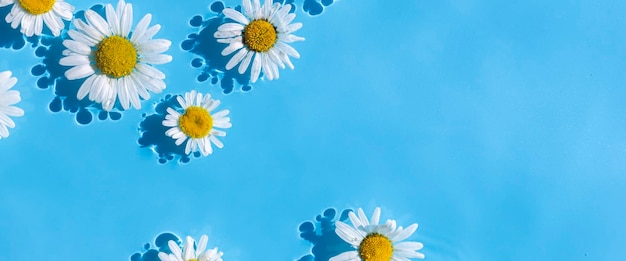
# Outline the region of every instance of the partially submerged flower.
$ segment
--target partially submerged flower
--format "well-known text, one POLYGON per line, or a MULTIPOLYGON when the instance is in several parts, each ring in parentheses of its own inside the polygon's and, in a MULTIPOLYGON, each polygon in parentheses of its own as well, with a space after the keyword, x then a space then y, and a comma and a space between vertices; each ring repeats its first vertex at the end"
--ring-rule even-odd
POLYGON ((416 231, 418 224, 412 224, 404 230, 401 226, 396 228, 396 220, 387 220, 385 224, 379 225, 380 215, 380 208, 376 208, 370 220, 369 221, 360 207, 358 210, 358 216, 351 212, 349 213, 349 217, 353 226, 352 227, 340 221, 336 221, 336 232, 339 237, 357 250, 347 251, 331 258, 330 261, 376 261, 407 260, 411 258, 425 258, 424 254, 416 251, 423 248, 423 244, 419 242, 402 242, 416 231))
POLYGON ((262 70, 268 80, 279 79, 278 67, 285 68, 285 64, 293 70, 294 67, 288 56, 299 58, 299 53, 287 43, 305 40, 303 38, 291 34, 303 27, 301 23, 289 24, 295 19, 295 14, 288 12, 292 9, 290 4, 283 5, 270 0, 266 0, 261 7, 260 0, 243 0, 243 13, 231 8, 225 8, 222 13, 228 18, 232 19, 236 23, 226 23, 220 26, 214 34, 218 42, 229 44, 222 52, 223 57, 236 52, 226 65, 226 69, 230 70, 239 64, 238 71, 242 75, 252 63, 251 76, 251 82, 256 82, 262 70))
POLYGON ((207 235, 202 235, 200 239, 196 248, 194 250, 194 240, 191 236, 187 236, 186 241, 184 247, 181 252, 180 247, 172 240, 168 241, 168 246, 172 253, 168 254, 163 252, 159 252, 158 256, 161 261, 222 261, 222 257, 223 253, 219 251, 217 247, 212 249, 206 250, 208 239, 207 235))
POLYGON ((17 78, 11 76, 11 71, 0 72, 0 139, 9 137, 9 132, 8 128, 14 128, 15 124, 13 120, 8 116, 17 117, 24 115, 24 111, 20 108, 13 106, 15 104, 21 101, 20 93, 15 90, 10 90, 17 82, 17 78))
POLYGON ((184 112, 179 112, 172 108, 167 108, 168 115, 166 115, 165 120, 162 122, 163 126, 170 127, 166 132, 166 135, 176 140, 175 144, 179 146, 186 141, 185 153, 188 154, 199 149, 203 156, 207 156, 213 152, 211 143, 215 144, 218 148, 222 148, 223 144, 217 137, 226 135, 226 132, 219 129, 226 129, 231 127, 230 118, 226 116, 229 114, 229 110, 224 110, 214 113, 213 112, 220 103, 220 101, 211 99, 210 94, 203 94, 193 91, 186 93, 184 98, 180 96, 177 97, 177 101, 184 110, 184 112))
POLYGON ((44 24, 52 32, 53 36, 59 36, 62 29, 64 29, 65 25, 63 20, 69 21, 73 18, 74 7, 63 0, 0 0, 0 8, 12 4, 13 4, 11 11, 5 18, 6 22, 11 24, 11 27, 15 29, 21 25, 20 32, 29 37, 35 35, 42 35, 44 24))
POLYGON ((77 98, 80 100, 88 96, 90 100, 102 104, 103 110, 110 111, 118 99, 123 109, 129 109, 131 104, 137 109, 141 107, 140 98, 146 100, 150 98, 148 91, 159 94, 166 86, 164 82, 165 74, 152 66, 154 64, 164 64, 171 61, 172 57, 162 53, 169 49, 171 42, 167 39, 151 39, 160 30, 160 24, 148 27, 151 20, 151 14, 146 15, 139 21, 131 35, 131 29, 133 17, 132 5, 120 0, 115 10, 110 3, 105 6, 106 19, 92 10, 85 10, 86 23, 79 19, 74 20, 74 24, 77 30, 71 30, 67 33, 73 39, 63 41, 63 45, 68 48, 62 53, 66 56, 60 60, 60 64, 73 67, 64 73, 68 80, 80 79, 88 77, 83 83, 77 93, 77 98))

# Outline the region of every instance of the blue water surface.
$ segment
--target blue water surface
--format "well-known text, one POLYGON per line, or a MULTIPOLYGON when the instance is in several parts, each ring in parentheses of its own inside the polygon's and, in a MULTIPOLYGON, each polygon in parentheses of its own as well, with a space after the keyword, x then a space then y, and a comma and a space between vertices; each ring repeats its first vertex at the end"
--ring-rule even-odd
MULTIPOLYGON (((419 228, 410 240, 423 242, 426 260, 624 260, 626 240, 624 199, 626 195, 626 30, 626 2, 609 0, 506 1, 486 0, 400 1, 294 0, 296 20, 304 25, 296 34, 307 40, 291 44, 302 56, 294 60, 295 70, 281 70, 279 80, 250 83, 248 77, 220 71, 220 49, 192 47, 196 44, 210 44, 202 30, 218 19, 221 8, 239 6, 240 1, 133 1, 135 23, 148 12, 162 28, 155 38, 171 39, 172 63, 156 66, 166 74, 167 90, 142 103, 142 109, 107 113, 87 101, 76 101, 54 60, 60 54, 59 39, 25 38, 3 22, 9 7, 0 8, 0 71, 11 70, 17 78, 25 116, 18 118, 9 138, 0 140, 0 260, 89 260, 152 261, 168 240, 209 235, 209 247, 218 246, 226 260, 324 260, 349 248, 333 234, 335 220, 346 220, 347 211, 362 207, 369 214, 380 205, 383 219, 392 218, 405 227, 417 221, 419 228), (164 106, 176 95, 195 89, 221 100, 220 108, 231 110, 232 127, 223 141, 226 147, 205 158, 188 154, 164 140, 158 125, 164 106)), ((69 0, 80 11, 110 2, 69 0)))

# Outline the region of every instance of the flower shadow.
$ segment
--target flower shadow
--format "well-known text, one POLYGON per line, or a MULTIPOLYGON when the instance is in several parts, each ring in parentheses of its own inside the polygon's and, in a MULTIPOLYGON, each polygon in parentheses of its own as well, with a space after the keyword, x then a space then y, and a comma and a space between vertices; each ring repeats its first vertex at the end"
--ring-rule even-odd
POLYGON ((7 49, 19 50, 23 48, 26 44, 26 42, 32 43, 32 47, 36 47, 38 43, 40 37, 38 36, 26 37, 20 32, 19 27, 15 29, 11 27, 11 23, 6 23, 5 18, 10 12, 13 6, 14 5, 7 5, 9 6, 0 7, 0 47, 7 49))
POLYGON ((321 14, 323 14, 322 13, 326 7, 330 6, 335 1, 331 0, 320 0, 322 1, 314 0, 304 0, 303 5, 303 11, 307 13, 312 16, 317 16, 321 14))
POLYGON ((348 213, 353 210, 348 209, 344 210, 338 218, 336 218, 337 212, 334 208, 327 208, 321 215, 317 215, 314 222, 308 221, 304 222, 299 226, 300 236, 303 239, 313 244, 311 253, 301 257, 298 261, 328 261, 330 258, 346 251, 355 250, 347 243, 338 236, 335 231, 336 226, 335 225, 336 220, 342 221, 342 222, 348 219, 348 213))
MULTIPOLYGON (((195 28, 198 28, 198 32, 190 34, 181 44, 182 49, 200 56, 200 58, 194 58, 191 62, 192 67, 198 68, 202 68, 202 72, 198 75, 197 80, 200 82, 210 81, 212 85, 220 84, 223 93, 227 94, 232 92, 237 84, 242 92, 246 92, 251 90, 249 68, 246 73, 240 74, 235 70, 226 70, 225 66, 231 57, 222 56, 221 52, 228 44, 218 43, 216 38, 213 35, 219 26, 224 23, 225 17, 221 13, 224 8, 224 4, 220 1, 215 1, 210 6, 210 10, 216 14, 205 20, 199 15, 194 16, 189 21, 189 25, 195 28)), ((241 10, 241 6, 237 6, 236 10, 241 10)))
POLYGON ((144 253, 135 253, 130 257, 130 261, 161 261, 157 254, 160 252, 164 252, 169 254, 172 252, 169 248, 167 243, 171 240, 175 241, 179 246, 181 243, 181 239, 173 233, 165 232, 157 236, 155 240, 154 244, 156 248, 151 248, 150 242, 144 245, 144 253))
MULTIPOLYGON (((77 99, 77 93, 81 85, 87 79, 72 80, 68 80, 64 74, 70 67, 63 66, 59 64, 59 60, 64 57, 62 53, 67 48, 63 45, 63 41, 69 37, 65 31, 60 37, 50 38, 42 38, 41 45, 34 51, 37 57, 43 58, 43 62, 32 67, 31 72, 34 76, 40 77, 37 83, 38 88, 43 89, 47 89, 53 86, 55 96, 49 104, 49 110, 55 113, 65 111, 74 114, 76 122, 82 125, 90 124, 95 116, 102 121, 108 119, 115 121, 120 120, 122 116, 118 103, 115 108, 119 111, 105 111, 100 104, 91 101, 87 98, 80 100, 77 99)), ((94 5, 90 9, 102 14, 105 8, 101 5, 94 5)), ((80 11, 75 14, 75 19, 84 19, 84 11, 80 11)))
MULTIPOLYGON (((302 4, 302 10, 306 13, 311 16, 317 16, 322 14, 325 8, 333 4, 335 0, 304 0, 302 4)), ((275 0, 272 2, 276 3, 287 4, 291 4, 292 8, 290 12, 291 13, 295 12, 298 6, 295 4, 295 0, 275 0)))
POLYGON ((152 149, 158 156, 158 162, 164 164, 177 158, 179 158, 179 163, 187 163, 191 160, 191 156, 197 158, 201 156, 201 152, 195 152, 191 154, 185 154, 185 145, 178 146, 175 144, 175 140, 165 134, 170 127, 163 126, 162 122, 165 118, 167 114, 167 108, 171 107, 175 109, 182 109, 176 99, 177 95, 172 95, 168 94, 155 105, 155 113, 150 115, 142 114, 143 119, 139 126, 139 130, 142 134, 138 140, 138 144, 143 148, 147 147, 152 149))

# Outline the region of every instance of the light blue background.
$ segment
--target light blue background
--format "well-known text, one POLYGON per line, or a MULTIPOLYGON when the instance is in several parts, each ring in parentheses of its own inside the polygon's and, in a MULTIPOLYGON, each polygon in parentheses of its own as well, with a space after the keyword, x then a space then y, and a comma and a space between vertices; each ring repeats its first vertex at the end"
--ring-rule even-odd
MULTIPOLYGON (((420 226, 412 240, 424 242, 427 260, 621 260, 625 258, 626 220, 626 105, 625 75, 626 61, 626 2, 622 1, 446 1, 337 1, 320 16, 311 17, 298 10, 296 21, 305 24, 298 34, 307 40, 293 45, 301 54, 294 71, 282 70, 279 80, 258 82, 251 92, 222 95, 219 87, 195 81, 200 70, 189 66, 194 55, 182 50, 179 43, 196 30, 187 21, 197 13, 207 18, 209 1, 135 1, 134 5, 135 23, 148 11, 163 27, 156 37, 171 39, 173 62, 158 68, 167 73, 167 91, 143 103, 143 109, 127 111, 119 122, 93 120, 91 125, 79 126, 71 113, 50 113, 47 105, 54 96, 52 90, 38 90, 30 68, 41 61, 29 46, 17 51, 0 49, 0 71, 12 70, 19 81, 15 89, 21 91, 25 116, 18 119, 9 139, 0 140, 0 260, 126 260, 162 231, 172 231, 180 236, 209 234, 209 246, 217 245, 224 253, 224 260, 295 260, 309 252, 312 245, 298 237, 298 225, 332 206, 338 209, 364 207, 369 214, 377 205, 383 208, 383 219, 392 218, 406 226, 416 221, 420 226), (194 159, 188 164, 158 164, 156 154, 137 145, 141 113, 152 113, 151 105, 166 93, 179 94, 192 89, 207 92, 222 100, 222 108, 230 109, 233 126, 224 140, 225 147, 207 158, 194 159)), ((86 9, 96 2, 73 0, 78 11, 86 9)), ((226 1, 228 7, 240 2, 226 1)))

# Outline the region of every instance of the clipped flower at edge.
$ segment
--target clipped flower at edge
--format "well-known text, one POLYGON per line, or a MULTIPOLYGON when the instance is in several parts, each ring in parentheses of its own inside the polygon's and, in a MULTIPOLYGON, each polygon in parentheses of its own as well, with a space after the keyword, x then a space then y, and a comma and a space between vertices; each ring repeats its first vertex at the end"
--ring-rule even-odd
POLYGON ((17 82, 17 78, 11 77, 12 71, 5 71, 0 73, 0 139, 9 137, 9 132, 8 128, 14 128, 15 124, 13 120, 8 116, 18 117, 23 116, 25 112, 21 109, 11 105, 13 105, 21 101, 20 93, 15 90, 10 90, 17 82))
POLYGON ((73 18, 74 7, 68 3, 61 0, 0 0, 0 7, 7 6, 13 4, 12 8, 5 18, 6 22, 11 24, 11 28, 16 29, 21 24, 20 32, 29 37, 36 35, 38 36, 42 34, 44 24, 52 33, 55 37, 60 35, 61 31, 65 26, 63 20, 69 21, 73 18))
POLYGON ((79 19, 74 20, 75 30, 69 30, 68 33, 72 40, 64 40, 63 45, 68 48, 62 54, 66 56, 60 60, 59 64, 72 67, 64 73, 68 80, 80 79, 88 77, 82 84, 76 96, 80 101, 88 95, 89 100, 102 104, 104 110, 109 111, 113 108, 117 98, 125 111, 132 104, 137 110, 141 107, 140 98, 146 100, 150 98, 148 91, 159 94, 166 86, 164 82, 165 74, 152 66, 154 64, 165 64, 172 60, 172 56, 161 53, 169 49, 171 42, 167 39, 151 39, 160 29, 160 25, 148 26, 151 20, 151 14, 146 14, 138 23, 130 38, 133 15, 132 5, 120 0, 115 10, 111 4, 105 5, 106 20, 96 12, 88 9, 85 13, 86 23, 79 19))
POLYGON ((164 252, 159 252, 158 256, 161 261, 222 261, 222 257, 223 253, 219 251, 217 247, 206 251, 208 240, 208 236, 202 234, 197 246, 194 250, 194 239, 189 236, 186 237, 186 241, 184 247, 181 252, 180 247, 172 240, 168 241, 168 246, 172 253, 168 254, 164 252))
POLYGON ((214 35, 218 42, 229 44, 221 53, 224 57, 236 52, 226 65, 226 69, 230 70, 239 64, 238 73, 243 74, 252 62, 251 77, 251 82, 256 82, 262 70, 268 80, 279 79, 278 65, 284 70, 286 63, 291 69, 295 69, 288 56, 299 58, 299 53, 292 47, 287 44, 305 39, 291 34, 302 27, 301 23, 290 24, 295 18, 295 14, 288 12, 292 9, 290 4, 282 5, 278 3, 272 4, 272 0, 266 0, 261 7, 260 0, 254 0, 251 4, 250 0, 243 0, 243 14, 231 8, 223 8, 223 15, 237 22, 220 25, 214 35))
POLYGON ((379 225, 381 209, 377 207, 369 221, 360 207, 358 210, 358 217, 352 212, 349 213, 349 218, 353 226, 352 227, 341 221, 336 221, 336 232, 338 236, 346 242, 353 246, 357 250, 347 251, 331 258, 330 261, 376 261, 407 260, 413 258, 425 258, 424 254, 416 251, 423 248, 423 244, 419 242, 402 242, 414 233, 418 226, 416 223, 411 225, 404 230, 401 226, 396 228, 396 220, 387 220, 385 224, 379 225))
POLYGON ((185 97, 177 96, 177 100, 179 104, 185 111, 181 113, 170 107, 166 109, 168 113, 162 123, 166 127, 172 127, 166 131, 166 135, 176 140, 175 143, 178 147, 186 141, 185 153, 188 154, 199 149, 203 156, 207 156, 213 152, 211 143, 215 144, 218 148, 223 148, 223 144, 217 137, 226 135, 226 131, 215 129, 217 128, 226 129, 231 127, 230 118, 226 116, 229 114, 229 110, 223 110, 212 114, 211 112, 216 109, 221 101, 211 99, 211 95, 207 94, 197 93, 194 89, 190 92, 185 93, 185 97))

